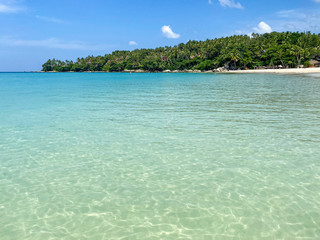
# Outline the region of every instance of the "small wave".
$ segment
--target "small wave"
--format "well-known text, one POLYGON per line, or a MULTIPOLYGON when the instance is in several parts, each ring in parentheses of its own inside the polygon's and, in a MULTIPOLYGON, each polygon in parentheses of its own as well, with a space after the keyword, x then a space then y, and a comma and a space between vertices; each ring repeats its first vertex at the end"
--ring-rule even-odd
POLYGON ((305 74, 305 76, 312 77, 320 78, 320 73, 307 73, 309 74, 305 74))

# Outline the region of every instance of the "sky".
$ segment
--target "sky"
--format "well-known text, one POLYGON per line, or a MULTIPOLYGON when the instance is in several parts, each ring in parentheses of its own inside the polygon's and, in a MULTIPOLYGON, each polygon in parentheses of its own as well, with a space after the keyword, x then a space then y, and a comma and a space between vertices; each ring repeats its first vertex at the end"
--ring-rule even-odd
POLYGON ((103 55, 116 50, 133 50, 139 48, 153 48, 163 46, 171 46, 191 40, 203 40, 235 35, 258 33, 292 31, 310 31, 314 33, 320 33, 320 0, 160 0, 69 0, 56 0, 52 1, 34 0, 0 0, 0 71, 34 71, 41 70, 41 65, 49 59, 74 60, 80 57, 103 55))

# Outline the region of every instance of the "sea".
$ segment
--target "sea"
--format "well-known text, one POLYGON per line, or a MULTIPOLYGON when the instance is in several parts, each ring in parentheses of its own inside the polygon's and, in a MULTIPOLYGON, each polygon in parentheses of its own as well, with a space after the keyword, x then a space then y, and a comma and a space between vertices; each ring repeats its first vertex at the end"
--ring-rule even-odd
POLYGON ((251 239, 320 239, 320 75, 236 74, 145 73, 0 73, 0 240, 93 239, 119 239, 123 240, 158 239, 194 239, 198 240, 251 239))

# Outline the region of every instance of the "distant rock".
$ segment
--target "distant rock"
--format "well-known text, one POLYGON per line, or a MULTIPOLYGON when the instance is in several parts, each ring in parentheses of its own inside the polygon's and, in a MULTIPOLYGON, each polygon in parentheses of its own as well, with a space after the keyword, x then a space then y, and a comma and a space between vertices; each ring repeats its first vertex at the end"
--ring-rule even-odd
POLYGON ((212 70, 215 72, 227 72, 228 70, 224 67, 219 67, 219 68, 212 70))

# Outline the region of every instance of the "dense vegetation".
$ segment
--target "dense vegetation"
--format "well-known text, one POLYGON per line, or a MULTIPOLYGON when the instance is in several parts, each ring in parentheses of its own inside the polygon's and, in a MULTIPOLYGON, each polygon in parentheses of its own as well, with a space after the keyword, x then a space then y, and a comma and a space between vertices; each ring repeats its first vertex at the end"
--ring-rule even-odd
POLYGON ((272 68, 281 66, 287 68, 299 67, 300 65, 308 66, 311 59, 320 59, 320 34, 316 34, 295 32, 285 32, 283 33, 274 32, 261 35, 259 34, 235 36, 203 41, 191 41, 171 47, 161 47, 154 49, 137 49, 133 51, 115 51, 111 54, 107 54, 103 56, 89 56, 85 58, 78 58, 75 62, 66 60, 62 61, 54 59, 50 59, 42 65, 44 71, 111 71, 137 70, 152 71, 175 70, 199 70, 204 71, 224 67, 228 69, 251 69, 255 68, 268 67, 272 68))

